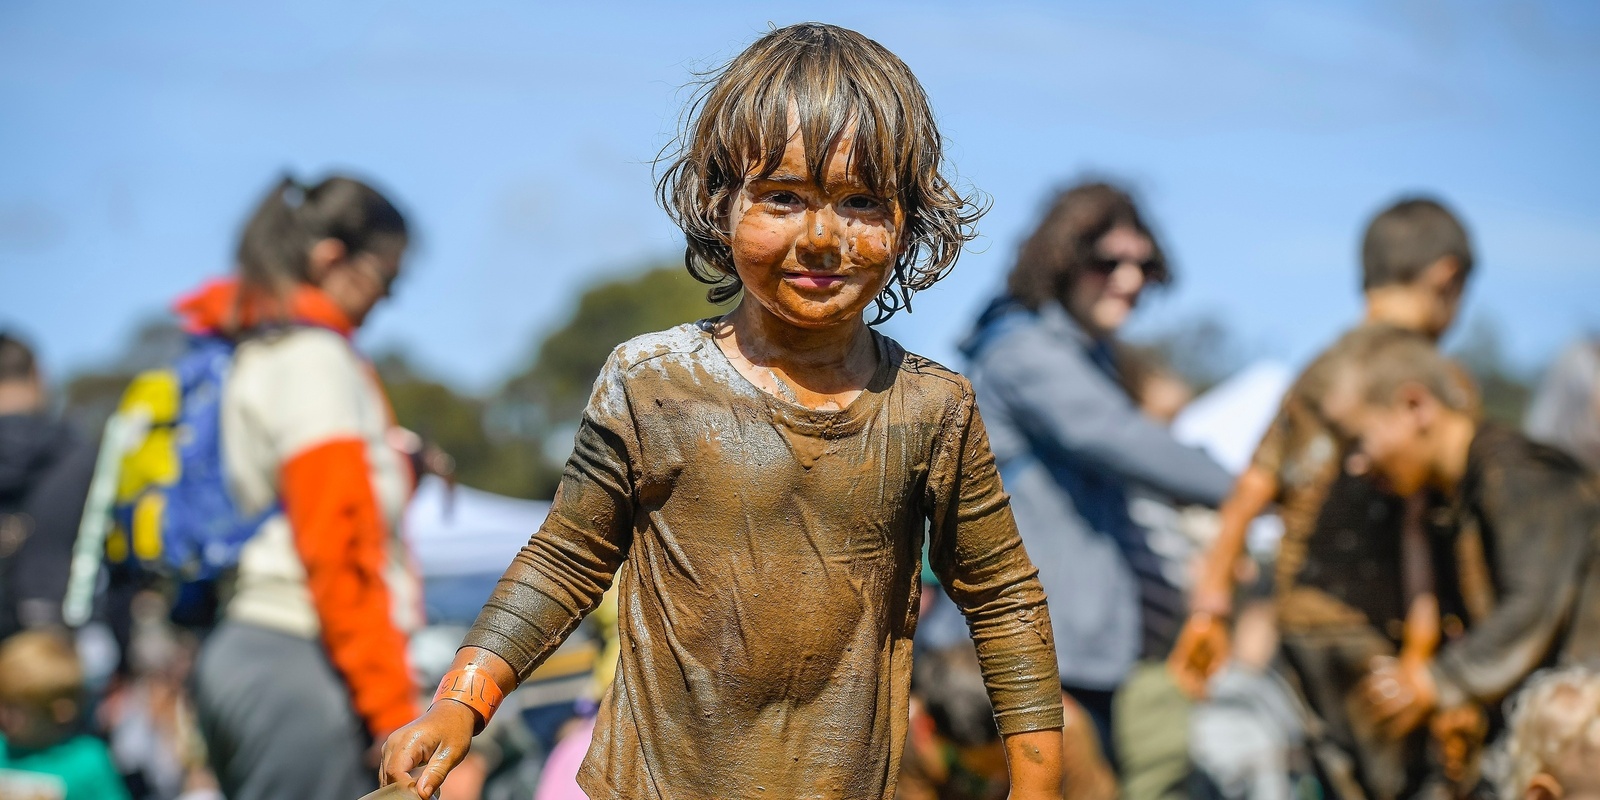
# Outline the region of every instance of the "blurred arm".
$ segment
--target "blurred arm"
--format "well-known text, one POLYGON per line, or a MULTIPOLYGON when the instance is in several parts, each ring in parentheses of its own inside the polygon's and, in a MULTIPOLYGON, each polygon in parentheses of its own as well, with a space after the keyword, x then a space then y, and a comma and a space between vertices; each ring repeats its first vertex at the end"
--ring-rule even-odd
POLYGON ((301 332, 286 342, 266 368, 273 370, 272 379, 252 383, 271 393, 251 405, 265 420, 279 459, 279 500, 290 527, 295 548, 305 570, 307 588, 329 658, 350 689, 352 705, 374 736, 386 734, 415 717, 417 691, 409 673, 405 636, 394 623, 387 578, 389 528, 378 503, 362 429, 363 410, 374 401, 365 366, 346 341, 330 332, 301 332))
POLYGON ((1516 462, 1509 462, 1485 477, 1481 505, 1485 518, 1485 533, 1493 536, 1493 571, 1499 579, 1499 601, 1488 617, 1441 651, 1433 670, 1441 707, 1453 707, 1468 699, 1487 704, 1496 702, 1543 662, 1572 613, 1588 558, 1596 514, 1570 498, 1549 491, 1550 487, 1516 474, 1516 462))
POLYGON ((1148 486, 1181 502, 1217 507, 1233 482, 1230 475, 1201 450, 1182 445, 1135 406, 1123 390, 1095 366, 1081 349, 1056 342, 1037 342, 1032 334, 1021 333, 993 345, 985 365, 1020 426, 1043 444, 1116 475, 1148 486))

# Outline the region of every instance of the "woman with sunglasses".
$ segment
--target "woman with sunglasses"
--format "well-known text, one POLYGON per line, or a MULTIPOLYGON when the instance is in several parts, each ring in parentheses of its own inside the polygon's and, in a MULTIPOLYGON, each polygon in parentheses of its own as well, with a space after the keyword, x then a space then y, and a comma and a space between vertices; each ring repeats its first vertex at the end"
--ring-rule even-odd
POLYGON ((417 715, 417 691, 406 662, 406 631, 420 622, 420 593, 399 537, 399 519, 415 483, 407 457, 389 444, 394 424, 382 387, 351 339, 398 278, 409 237, 404 218, 386 197, 361 181, 337 175, 308 186, 287 177, 272 187, 245 225, 237 248, 235 275, 206 285, 177 304, 189 332, 227 338, 236 344, 220 407, 222 474, 242 516, 265 520, 243 547, 222 599, 221 621, 206 639, 196 664, 195 689, 199 720, 215 775, 229 800, 346 800, 377 788, 373 744, 417 715))
MULTIPOLYGON (((1088 183, 1057 193, 1040 223, 1021 247, 1004 294, 985 310, 963 348, 1001 473, 1027 549, 1038 566, 1054 623, 1061 680, 1069 711, 1067 753, 1095 754, 1076 708, 1091 720, 1102 753, 1113 765, 1112 698, 1139 660, 1161 659, 1183 617, 1182 598, 1160 575, 1160 565, 1128 511, 1127 487, 1138 483, 1183 504, 1218 505, 1230 489, 1231 477, 1203 452, 1178 444, 1165 429, 1139 411, 1117 366, 1116 336, 1147 289, 1167 285, 1172 277, 1161 247, 1126 192, 1105 183, 1088 183)), ((1069 789, 1069 796, 1092 795, 1098 769, 1080 764, 1068 768, 1087 782, 1069 789)))

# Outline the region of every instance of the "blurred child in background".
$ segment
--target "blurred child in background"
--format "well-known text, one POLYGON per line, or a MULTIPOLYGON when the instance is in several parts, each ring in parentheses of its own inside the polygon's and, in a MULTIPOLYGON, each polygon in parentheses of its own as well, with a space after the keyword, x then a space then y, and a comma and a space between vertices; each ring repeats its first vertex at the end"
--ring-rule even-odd
POLYGON ((20 629, 48 628, 63 625, 62 605, 67 586, 72 550, 94 466, 96 447, 49 413, 46 381, 32 348, 18 336, 0 331, 0 639, 20 629))
POLYGON ((1475 532, 1481 541, 1493 594, 1493 608, 1459 639, 1446 643, 1432 659, 1382 660, 1361 683, 1362 700, 1379 728, 1395 735, 1470 705, 1493 706, 1539 667, 1600 662, 1600 483, 1570 456, 1531 441, 1515 431, 1477 419, 1472 395, 1460 383, 1459 369, 1424 339, 1393 329, 1373 329, 1358 335, 1333 367, 1334 386, 1321 403, 1322 413, 1398 494, 1409 495, 1431 489, 1448 497, 1464 531, 1475 532))
POLYGON ((85 695, 82 670, 70 640, 60 633, 28 630, 0 642, 0 798, 23 800, 126 800, 129 795, 104 743, 84 732, 85 695))
POLYGON ((1389 798, 1411 791, 1423 780, 1422 742, 1396 743, 1362 730, 1346 713, 1346 702, 1371 657, 1395 653, 1402 644, 1409 594, 1426 594, 1402 573, 1404 542, 1421 543, 1410 563, 1431 558, 1419 511, 1408 513, 1404 497, 1351 470, 1350 452, 1321 412, 1320 401, 1334 388, 1329 364, 1350 347, 1349 337, 1368 329, 1393 327, 1434 342, 1452 325, 1474 260, 1467 232, 1456 216, 1438 201, 1409 197, 1381 211, 1367 227, 1361 249, 1366 315, 1361 324, 1314 360, 1292 385, 1275 419, 1221 512, 1222 528, 1196 584, 1190 617, 1168 664, 1194 695, 1203 693, 1207 678, 1227 661, 1226 623, 1232 614, 1236 566, 1243 552, 1249 523, 1275 503, 1285 524, 1273 580, 1283 652, 1307 704, 1318 719, 1314 744, 1322 782, 1337 793, 1389 798))

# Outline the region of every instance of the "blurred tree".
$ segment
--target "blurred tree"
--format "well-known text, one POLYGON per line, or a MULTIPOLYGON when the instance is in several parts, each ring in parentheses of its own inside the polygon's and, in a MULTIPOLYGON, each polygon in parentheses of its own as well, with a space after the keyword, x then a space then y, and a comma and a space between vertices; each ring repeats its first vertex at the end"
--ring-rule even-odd
POLYGON ((1185 380, 1197 394, 1203 393, 1229 377, 1247 364, 1250 358, 1247 348, 1239 342, 1238 337, 1221 318, 1206 313, 1180 318, 1155 332, 1137 336, 1130 344, 1129 356, 1147 361, 1149 366, 1170 370, 1185 380))
POLYGON ((537 347, 531 366, 509 379, 494 400, 501 409, 495 416, 515 436, 526 430, 557 431, 574 427, 588 399, 594 381, 610 352, 620 343, 639 334, 665 329, 677 324, 722 313, 706 300, 706 286, 693 280, 680 265, 654 265, 640 273, 599 283, 586 290, 578 299, 572 317, 546 336, 537 347))
POLYGON ((1478 384, 1484 413, 1486 417, 1520 429, 1532 392, 1531 382, 1512 365, 1505 355, 1501 327, 1491 316, 1477 315, 1467 327, 1459 345, 1453 349, 1452 356, 1466 366, 1478 384))
POLYGON ((101 367, 77 371, 69 376, 60 391, 64 416, 85 435, 98 436, 110 416, 115 410, 127 385, 138 373, 171 363, 182 353, 186 345, 185 333, 169 316, 147 319, 127 341, 120 353, 101 367))
POLYGON ((387 392, 398 423, 440 447, 455 459, 458 479, 461 483, 499 494, 529 498, 550 496, 546 491, 559 477, 559 473, 541 458, 537 448, 524 441, 491 439, 484 426, 485 401, 480 398, 460 393, 449 386, 420 374, 401 352, 391 351, 374 360, 375 366, 387 392))

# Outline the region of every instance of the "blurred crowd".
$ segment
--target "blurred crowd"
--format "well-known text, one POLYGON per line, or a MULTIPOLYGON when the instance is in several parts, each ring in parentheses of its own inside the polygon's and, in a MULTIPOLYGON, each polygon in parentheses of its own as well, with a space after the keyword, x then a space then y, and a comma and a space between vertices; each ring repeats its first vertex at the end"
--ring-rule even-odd
MULTIPOLYGON (((1018 251, 1003 291, 974 322, 961 347, 1023 539, 1049 598, 1066 716, 1066 796, 1078 798, 1600 797, 1600 340, 1579 339, 1549 367, 1520 430, 1484 419, 1471 376, 1437 351, 1477 267, 1466 221, 1438 199, 1414 195, 1389 203, 1371 218, 1350 273, 1366 308, 1286 389, 1270 417, 1246 423, 1255 451, 1247 463, 1226 465, 1170 428, 1197 392, 1174 365, 1118 336, 1141 302, 1174 279, 1165 246, 1130 194, 1098 181, 1059 191, 1018 251)), ((0 798, 260 799, 358 796, 374 788, 381 743, 422 709, 488 585, 445 620, 401 533, 407 501, 425 475, 451 475, 451 459, 393 422, 381 384, 350 338, 402 274, 407 222, 383 194, 348 176, 306 185, 288 178, 272 188, 243 228, 233 276, 210 281, 176 303, 192 345, 173 366, 135 379, 105 431, 75 431, 58 419, 43 369, 22 337, 0 334, 0 798)), ((447 800, 583 797, 574 780, 617 658, 615 596, 508 700, 441 791, 447 800)), ((1006 759, 963 617, 926 570, 899 797, 975 800, 1006 797, 1006 759)))

